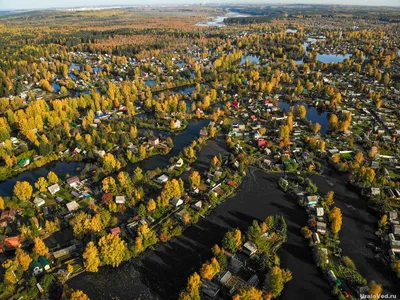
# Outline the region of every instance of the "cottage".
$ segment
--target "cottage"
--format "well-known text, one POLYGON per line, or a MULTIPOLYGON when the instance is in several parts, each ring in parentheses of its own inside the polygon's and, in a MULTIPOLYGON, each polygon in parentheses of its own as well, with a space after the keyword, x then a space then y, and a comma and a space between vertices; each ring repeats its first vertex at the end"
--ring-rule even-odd
POLYGON ((183 204, 184 203, 183 200, 177 197, 173 197, 170 202, 172 206, 177 207, 183 204))
POLYGON ((123 204, 127 201, 126 200, 125 196, 116 196, 115 198, 115 202, 118 204, 123 204))
POLYGON ((200 200, 191 205, 192 208, 198 211, 201 210, 202 206, 202 201, 200 200))
POLYGON ((19 236, 16 236, 12 237, 8 237, 4 239, 4 247, 9 250, 15 249, 20 247, 21 245, 20 237, 19 236))
POLYGON ((0 216, 0 227, 6 227, 8 224, 9 223, 13 222, 15 219, 16 210, 12 208, 7 211, 3 211, 0 216))
POLYGON ((222 277, 221 276, 220 283, 224 285, 225 285, 229 282, 232 277, 232 275, 230 271, 226 271, 222 277))
POLYGON ((43 269, 47 271, 48 270, 50 269, 50 264, 49 260, 45 257, 44 256, 40 256, 38 259, 39 264, 43 267, 43 269))
POLYGON ((60 186, 57 184, 53 184, 55 185, 52 185, 48 187, 48 191, 49 191, 51 195, 53 195, 59 191, 60 191, 60 186))
POLYGON ((43 199, 39 197, 35 197, 34 201, 33 201, 36 206, 39 207, 45 204, 45 200, 43 200, 43 199))
POLYGON ((175 163, 175 167, 178 167, 179 168, 183 166, 184 160, 183 162, 182 158, 178 158, 180 159, 175 163))
POLYGON ((120 227, 116 227, 111 229, 110 228, 110 233, 113 235, 119 235, 121 231, 120 227))
POLYGON ((317 232, 323 235, 326 233, 326 223, 317 221, 317 232))
POLYGON ((41 265, 35 260, 34 260, 30 263, 29 268, 33 276, 35 276, 41 274, 43 271, 43 269, 41 265))
POLYGON ((168 176, 164 174, 162 174, 162 175, 155 179, 153 180, 156 182, 160 184, 165 183, 167 180, 168 182, 168 176))
POLYGON ((316 213, 317 217, 323 217, 324 215, 324 208, 322 207, 317 207, 316 209, 316 213))
POLYGON ((67 179, 67 183, 69 186, 74 188, 78 186, 80 182, 79 178, 77 176, 73 176, 73 177, 67 179))
POLYGON ((150 145, 151 145, 155 146, 159 144, 159 142, 160 142, 158 137, 150 137, 148 141, 150 145))
POLYGON ((203 279, 202 282, 201 288, 201 292, 208 298, 211 299, 215 299, 217 296, 220 290, 219 286, 216 284, 208 280, 203 279))
POLYGON ((316 195, 310 195, 306 197, 306 204, 311 207, 315 206, 318 202, 318 196, 316 195))
POLYGON ((77 249, 76 245, 72 245, 70 246, 53 252, 53 257, 56 259, 60 259, 71 255, 77 249))
POLYGON ((257 248, 255 244, 249 241, 247 241, 243 246, 243 252, 249 256, 250 256, 254 255, 257 251, 257 248))
POLYGON ((70 212, 72 212, 79 209, 80 207, 78 203, 74 200, 75 201, 72 201, 66 204, 67 210, 70 212))
POLYGON ((200 132, 200 136, 203 137, 207 137, 208 135, 208 131, 204 129, 201 129, 200 132))
POLYGON ((315 244, 319 244, 320 243, 320 239, 318 233, 314 232, 313 231, 312 236, 313 241, 315 244))

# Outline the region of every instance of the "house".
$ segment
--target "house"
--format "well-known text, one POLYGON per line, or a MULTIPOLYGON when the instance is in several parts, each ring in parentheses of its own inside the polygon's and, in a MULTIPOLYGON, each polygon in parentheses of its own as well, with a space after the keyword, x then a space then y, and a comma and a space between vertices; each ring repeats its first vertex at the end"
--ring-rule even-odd
POLYGON ((175 213, 175 217, 179 220, 183 222, 184 216, 186 213, 187 215, 187 211, 184 207, 183 209, 181 209, 177 212, 175 213))
POLYGON ((173 128, 181 128, 181 124, 182 125, 180 120, 177 119, 172 121, 173 122, 172 125, 173 123, 173 128))
POLYGON ((10 250, 15 249, 20 247, 21 245, 20 237, 19 236, 15 236, 13 237, 8 237, 4 239, 4 247, 8 250, 10 250))
POLYGON ((311 207, 315 206, 318 202, 318 196, 316 195, 310 195, 306 197, 306 204, 311 207))
POLYGON ((258 140, 257 143, 259 148, 264 147, 267 145, 267 141, 262 139, 258 140))
POLYGON ((207 137, 208 135, 208 131, 204 129, 201 129, 200 132, 200 136, 203 137, 207 137))
POLYGON ((198 211, 202 208, 202 201, 198 200, 200 201, 198 201, 190 206, 192 207, 192 208, 198 211))
POLYGON ((179 168, 183 166, 184 160, 183 162, 182 158, 178 158, 180 159, 175 163, 175 166, 179 168))
POLYGON ((317 222, 317 232, 323 235, 326 233, 326 223, 318 221, 317 222))
POLYGON ((314 232, 313 231, 312 236, 313 241, 315 244, 319 244, 320 243, 320 239, 318 233, 314 232))
POLYGON ((115 198, 115 202, 118 204, 123 204, 127 201, 126 200, 125 196, 116 196, 115 198))
POLYGON ((43 199, 39 197, 35 197, 34 201, 33 201, 36 206, 39 207, 45 204, 45 200, 43 200, 43 199))
POLYGON ((50 264, 49 260, 45 257, 44 256, 40 256, 38 259, 39 264, 43 267, 43 269, 47 271, 48 270, 50 269, 50 264))
POLYGON ((54 258, 57 259, 63 258, 71 255, 71 253, 75 252, 77 248, 76 245, 71 245, 71 246, 61 249, 52 253, 54 258))
POLYGON ((162 175, 155 179, 153 180, 156 182, 160 184, 165 183, 167 180, 168 182, 168 176, 164 174, 162 174, 162 175))
POLYGON ((202 294, 204 294, 207 298, 211 299, 215 299, 217 296, 220 290, 220 287, 216 284, 208 280, 204 279, 202 281, 201 290, 202 294))
POLYGON ((69 178, 66 180, 68 185, 71 187, 75 188, 76 187, 79 185, 80 181, 78 177, 79 176, 74 176, 70 178, 69 178))
POLYGON ((80 207, 78 203, 74 200, 75 201, 72 201, 66 204, 67 210, 70 212, 72 212, 79 209, 80 207))
POLYGON ((53 195, 59 191, 60 191, 60 186, 57 184, 53 184, 55 185, 52 185, 48 187, 48 191, 49 191, 51 195, 53 195))
POLYGON ((116 227, 111 229, 110 228, 110 233, 113 235, 119 235, 121 231, 120 227, 116 227))
POLYGON ((234 272, 236 273, 240 271, 244 265, 244 263, 238 256, 238 254, 233 254, 230 261, 230 269, 234 272))
POLYGON ((391 211, 389 214, 389 218, 392 223, 398 221, 398 212, 396 211, 391 211))
POLYGON ((33 276, 35 276, 41 274, 43 271, 43 269, 41 265, 35 260, 34 260, 30 263, 29 268, 33 276))
POLYGON ((323 217, 324 215, 324 208, 322 207, 317 207, 316 209, 316 213, 317 217, 323 217))
POLYGON ((392 232, 394 235, 400 236, 400 225, 392 224, 391 226, 392 232))
POLYGON ((170 202, 172 206, 173 205, 175 207, 177 207, 183 204, 184 203, 183 200, 177 197, 173 197, 170 202))
POLYGON ((6 227, 8 224, 9 223, 13 222, 15 219, 16 210, 12 208, 7 211, 3 211, 0 216, 0 227, 6 227))
POLYGON ((378 196, 380 193, 380 188, 376 188, 372 187, 370 190, 371 196, 378 196))
POLYGON ((243 252, 249 256, 251 257, 253 255, 257 252, 257 248, 255 244, 249 241, 247 241, 243 246, 243 252))
POLYGON ((26 158, 22 159, 18 162, 19 166, 24 167, 28 166, 30 163, 30 158, 26 158))
POLYGON ((153 137, 155 136, 151 137, 150 137, 148 141, 150 145, 151 145, 155 146, 159 144, 159 142, 160 142, 158 137, 153 137))
POLYGON ((232 277, 232 275, 230 271, 226 271, 222 277, 220 279, 220 283, 224 285, 225 285, 229 282, 232 277))
POLYGON ((234 108, 238 108, 240 105, 241 104, 237 101, 233 101, 235 102, 232 102, 231 106, 234 108))

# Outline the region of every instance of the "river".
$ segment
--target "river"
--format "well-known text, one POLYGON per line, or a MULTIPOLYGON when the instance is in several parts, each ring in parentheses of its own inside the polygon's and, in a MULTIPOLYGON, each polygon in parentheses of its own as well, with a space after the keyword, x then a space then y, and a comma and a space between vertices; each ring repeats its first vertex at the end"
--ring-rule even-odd
POLYGON ((70 162, 58 161, 47 164, 42 167, 26 171, 19 174, 0 183, 0 196, 12 196, 13 192, 13 188, 17 181, 27 181, 33 186, 39 177, 47 177, 48 172, 53 171, 63 181, 67 175, 73 176, 79 174, 78 169, 82 169, 86 166, 84 162, 70 162))
POLYGON ((375 254, 373 248, 367 245, 371 242, 379 246, 379 240, 375 233, 377 226, 378 219, 367 207, 366 200, 361 198, 352 188, 347 186, 348 179, 348 175, 338 173, 333 170, 326 168, 322 176, 316 175, 311 178, 317 185, 321 195, 325 195, 328 191, 333 190, 334 192, 335 205, 341 209, 343 218, 343 224, 339 236, 343 251, 342 255, 350 257, 355 263, 359 272, 369 281, 374 280, 382 285, 385 291, 400 296, 400 287, 394 278, 394 273, 391 272, 388 267, 374 258, 375 254), (330 186, 325 180, 331 181, 334 185, 330 186))
MULTIPOLYGON (((330 299, 330 292, 327 281, 323 278, 312 260, 311 250, 306 240, 301 237, 300 228, 306 223, 306 213, 293 200, 277 188, 277 180, 279 176, 275 174, 269 174, 251 167, 250 173, 244 180, 233 198, 228 199, 195 225, 190 227, 180 236, 175 238, 164 244, 158 244, 153 251, 148 251, 139 258, 124 264, 118 268, 103 267, 99 273, 92 274, 84 273, 74 278, 69 282, 69 286, 75 289, 81 289, 93 299, 109 299, 113 298, 128 299, 177 299, 179 292, 185 285, 188 276, 199 269, 204 262, 212 257, 210 249, 215 243, 220 243, 224 233, 232 228, 239 228, 244 232, 254 219, 263 220, 269 215, 283 215, 287 221, 288 235, 288 240, 279 251, 282 266, 291 270, 293 274, 293 278, 284 289, 281 299, 330 299)), ((221 141, 216 140, 211 146, 214 150, 206 146, 201 152, 199 159, 204 167, 214 155, 221 151, 221 141)))

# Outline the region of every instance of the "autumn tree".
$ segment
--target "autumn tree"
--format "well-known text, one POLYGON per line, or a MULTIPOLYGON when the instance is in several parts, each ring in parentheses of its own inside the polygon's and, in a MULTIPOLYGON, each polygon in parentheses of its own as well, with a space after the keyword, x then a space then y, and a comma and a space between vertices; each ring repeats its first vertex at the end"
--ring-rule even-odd
POLYGON ((147 212, 149 213, 153 212, 156 208, 156 201, 155 203, 154 199, 150 199, 147 204, 146 209, 147 207, 147 212))
POLYGON ((374 281, 371 281, 369 285, 369 292, 372 297, 372 299, 379 299, 381 294, 382 294, 383 290, 382 286, 374 281))
POLYGON ((24 201, 29 199, 30 198, 31 198, 33 190, 31 185, 28 182, 24 181, 23 182, 17 181, 14 187, 13 192, 14 194, 19 200, 24 201))
POLYGON ((242 244, 242 235, 240 230, 238 229, 234 229, 234 230, 227 232, 224 237, 222 243, 224 248, 232 252, 233 253, 238 251, 242 244))
POLYGON ((83 254, 84 264, 85 267, 87 271, 92 272, 98 272, 98 268, 101 262, 100 259, 98 250, 95 244, 91 241, 92 242, 89 242, 83 254))
POLYGON ((342 224, 342 214, 340 208, 336 207, 335 207, 330 211, 329 215, 329 219, 331 222, 331 228, 332 232, 336 234, 337 233, 340 231, 342 224))
POLYGON ((43 240, 37 237, 38 238, 34 238, 34 247, 33 251, 37 254, 41 256, 43 256, 47 255, 49 251, 47 247, 43 241, 43 240))
POLYGON ((334 193, 333 191, 329 191, 326 195, 324 199, 325 201, 326 206, 329 207, 332 205, 333 205, 334 201, 334 193))
POLYGON ((259 300, 263 299, 262 295, 262 291, 252 286, 251 287, 242 289, 237 294, 232 297, 232 300, 259 300))
POLYGON ((32 259, 29 254, 24 251, 20 248, 16 250, 16 259, 24 271, 27 271, 29 268, 30 264, 32 261, 32 259))
POLYGON ((195 272, 188 279, 187 285, 185 289, 181 292, 179 296, 179 300, 201 300, 200 293, 200 288, 202 284, 201 280, 199 275, 195 272))
POLYGON ((268 273, 264 284, 267 291, 271 293, 272 297, 273 298, 274 298, 278 297, 281 293, 284 287, 284 284, 292 279, 292 275, 290 271, 282 269, 277 266, 274 266, 268 273))
POLYGON ((99 244, 99 250, 101 261, 105 264, 111 265, 115 267, 119 266, 122 262, 128 258, 127 253, 128 255, 128 249, 124 241, 122 241, 118 235, 107 234, 107 236, 103 236, 99 241, 98 246, 99 244))
POLYGON ((47 179, 48 181, 51 185, 54 184, 58 183, 59 180, 57 176, 54 172, 50 171, 48 174, 47 179))
POLYGON ((90 299, 84 292, 80 290, 77 290, 73 292, 72 293, 70 297, 70 300, 90 300, 90 299))
POLYGON ((306 239, 310 239, 312 235, 312 231, 306 226, 304 226, 301 230, 303 235, 306 239))
POLYGON ((48 186, 48 182, 47 181, 44 177, 40 177, 36 182, 35 184, 35 188, 39 191, 42 192, 46 192, 48 186))
POLYGON ((197 187, 199 186, 201 182, 201 178, 199 173, 197 171, 193 171, 189 176, 189 180, 191 187, 197 187))
POLYGON ((396 261, 395 259, 391 265, 392 269, 396 274, 398 279, 399 277, 400 279, 400 259, 397 259, 396 261))
POLYGON ((5 206, 5 204, 4 200, 0 195, 0 210, 4 210, 5 206))
POLYGON ((296 109, 296 116, 302 119, 306 118, 307 109, 306 108, 304 105, 299 105, 296 109))

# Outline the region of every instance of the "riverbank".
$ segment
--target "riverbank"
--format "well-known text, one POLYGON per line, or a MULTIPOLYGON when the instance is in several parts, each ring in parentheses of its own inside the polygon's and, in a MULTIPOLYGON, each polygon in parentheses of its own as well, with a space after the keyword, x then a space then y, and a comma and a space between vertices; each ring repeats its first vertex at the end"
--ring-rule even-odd
POLYGON ((113 269, 108 267, 102 268, 100 272, 93 274, 85 273, 76 277, 69 282, 69 287, 81 289, 93 299, 128 298, 132 299, 132 291, 135 291, 135 299, 177 299, 179 292, 186 283, 186 278, 201 266, 204 262, 212 257, 210 249, 213 245, 220 242, 226 231, 236 227, 244 231, 251 223, 253 219, 263 220, 269 215, 283 215, 287 223, 288 233, 288 240, 278 252, 282 263, 282 267, 291 269, 294 277, 286 286, 280 299, 297 299, 299 295, 304 295, 304 299, 330 299, 330 293, 329 286, 321 276, 312 259, 311 252, 306 242, 299 233, 305 218, 305 213, 288 197, 281 191, 277 189, 278 174, 269 174, 254 168, 250 168, 250 172, 244 179, 235 196, 227 200, 211 212, 209 216, 190 227, 180 236, 175 238, 164 244, 158 244, 152 252, 148 252, 133 261, 124 264, 119 268, 113 269), (308 284, 303 284, 306 277, 308 284))

